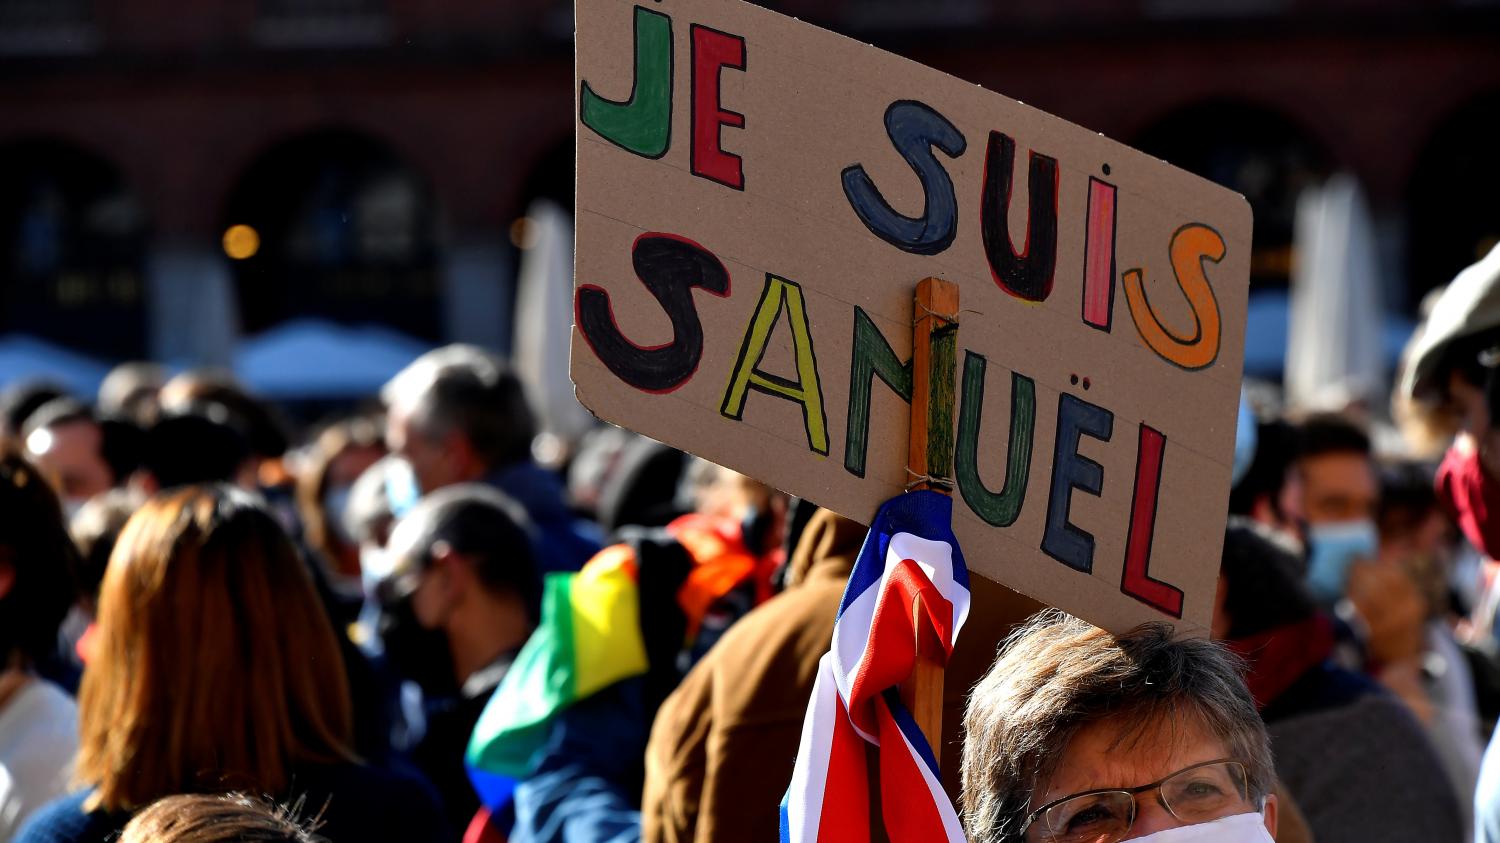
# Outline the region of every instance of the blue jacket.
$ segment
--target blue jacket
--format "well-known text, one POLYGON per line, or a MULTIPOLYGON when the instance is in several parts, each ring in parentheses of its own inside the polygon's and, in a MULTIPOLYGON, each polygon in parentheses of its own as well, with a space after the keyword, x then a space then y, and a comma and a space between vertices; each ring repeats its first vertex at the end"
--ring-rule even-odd
MULTIPOLYGON (((371 767, 348 764, 304 767, 294 774, 287 800, 305 798, 301 815, 304 819, 321 811, 323 823, 317 833, 339 843, 347 841, 388 841, 404 843, 451 843, 457 838, 440 809, 437 797, 425 780, 413 775, 371 767)), ((85 812, 83 805, 91 791, 83 791, 53 802, 34 813, 11 843, 104 843, 115 840, 131 816, 127 813, 85 812)))
POLYGON ((644 776, 643 760, 651 722, 644 709, 644 682, 638 678, 619 682, 564 710, 551 725, 547 742, 536 754, 534 774, 516 786, 513 806, 515 823, 509 834, 509 843, 634 843, 641 840, 639 797, 644 776))
POLYGON ((537 533, 538 544, 536 556, 541 573, 578 571, 602 547, 603 535, 598 526, 576 516, 567 506, 562 483, 555 473, 528 460, 498 468, 485 477, 485 481, 513 499, 525 509, 537 533))

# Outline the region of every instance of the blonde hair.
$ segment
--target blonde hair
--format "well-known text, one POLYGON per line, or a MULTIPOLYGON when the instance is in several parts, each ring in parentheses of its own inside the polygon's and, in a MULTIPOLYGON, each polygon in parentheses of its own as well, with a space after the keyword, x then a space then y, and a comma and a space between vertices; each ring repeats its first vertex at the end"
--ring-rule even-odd
POLYGON ((241 793, 216 795, 175 795, 158 800, 135 816, 125 827, 116 843, 328 843, 325 839, 312 833, 318 821, 304 822, 298 819, 300 803, 290 806, 276 804, 241 793))
POLYGON ((1391 399, 1393 420, 1408 446, 1412 457, 1420 459, 1434 459, 1441 456, 1461 427, 1462 419, 1451 401, 1430 397, 1418 398, 1397 392, 1391 399))
POLYGON ((89 810, 134 810, 172 793, 241 790, 281 794, 294 764, 352 761, 352 710, 341 655, 332 629, 304 564, 273 516, 244 493, 225 486, 203 486, 163 493, 150 500, 126 524, 109 562, 100 593, 96 642, 83 676, 79 698, 80 745, 75 774, 79 783, 96 789, 84 806, 89 810))

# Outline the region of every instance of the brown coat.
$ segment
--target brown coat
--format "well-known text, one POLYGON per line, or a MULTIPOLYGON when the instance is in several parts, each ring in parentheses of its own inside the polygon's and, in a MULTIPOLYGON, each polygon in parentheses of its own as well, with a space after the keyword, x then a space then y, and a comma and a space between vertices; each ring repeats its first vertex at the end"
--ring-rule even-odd
MULTIPOLYGON (((789 565, 788 589, 735 624, 689 674, 658 711, 647 750, 642 830, 646 843, 762 843, 779 838, 778 806, 791 777, 807 704, 820 658, 829 648, 837 606, 866 531, 863 526, 820 509, 810 523, 789 565)), ((1041 605, 986 579, 972 577, 973 608, 946 670, 941 761, 943 783, 957 805, 963 708, 967 692, 991 666, 999 646, 1013 627, 1039 610, 1041 605)), ((1281 843, 1308 843, 1309 837, 1282 834, 1281 843)))
MULTIPOLYGON (((838 603, 866 530, 858 524, 822 510, 814 516, 790 565, 788 589, 735 624, 684 680, 659 711, 647 750, 643 826, 646 841, 764 841, 778 839, 778 805, 791 777, 807 703, 819 661, 829 647, 838 603)), ((1015 624, 1038 610, 1040 605, 979 577, 973 578, 973 609, 947 670, 941 760, 945 785, 957 797, 962 711, 966 692, 992 664, 998 644, 1015 624)))

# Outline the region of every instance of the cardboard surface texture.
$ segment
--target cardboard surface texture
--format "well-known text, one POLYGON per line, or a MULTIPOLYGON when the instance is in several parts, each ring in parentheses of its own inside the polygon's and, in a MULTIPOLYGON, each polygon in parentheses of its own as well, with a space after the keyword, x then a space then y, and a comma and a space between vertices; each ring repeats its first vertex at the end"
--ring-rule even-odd
POLYGON ((1227 502, 1242 361, 1252 218, 1244 198, 1095 133, 945 74, 739 0, 576 0, 577 124, 576 289, 571 369, 579 400, 595 414, 865 522, 911 480, 906 470, 914 288, 929 275, 959 285, 962 305, 956 360, 955 529, 973 571, 1117 632, 1149 619, 1173 622, 1186 634, 1205 635, 1211 618, 1227 502))

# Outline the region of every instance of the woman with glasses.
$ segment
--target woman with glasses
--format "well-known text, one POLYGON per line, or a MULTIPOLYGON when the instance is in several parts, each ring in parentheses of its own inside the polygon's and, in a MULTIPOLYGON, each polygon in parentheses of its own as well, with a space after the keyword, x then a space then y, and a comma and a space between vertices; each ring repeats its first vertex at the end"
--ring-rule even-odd
POLYGON ((1168 625, 1145 625, 1120 638, 1060 613, 1047 612, 1014 635, 971 695, 966 714, 962 780, 963 814, 969 839, 975 843, 1111 843, 1122 841, 1265 843, 1274 839, 1278 820, 1273 768, 1267 734, 1233 656, 1205 640, 1174 640, 1168 625))

